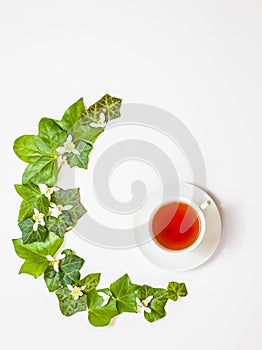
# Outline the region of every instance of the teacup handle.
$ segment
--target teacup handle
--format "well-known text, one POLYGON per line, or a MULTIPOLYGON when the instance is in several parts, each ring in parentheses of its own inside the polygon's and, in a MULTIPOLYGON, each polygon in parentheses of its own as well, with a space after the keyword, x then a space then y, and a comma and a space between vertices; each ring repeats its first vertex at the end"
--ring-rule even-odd
POLYGON ((211 202, 212 201, 208 200, 206 201, 201 204, 200 203, 200 208, 201 210, 205 210, 210 204, 211 206, 211 202))

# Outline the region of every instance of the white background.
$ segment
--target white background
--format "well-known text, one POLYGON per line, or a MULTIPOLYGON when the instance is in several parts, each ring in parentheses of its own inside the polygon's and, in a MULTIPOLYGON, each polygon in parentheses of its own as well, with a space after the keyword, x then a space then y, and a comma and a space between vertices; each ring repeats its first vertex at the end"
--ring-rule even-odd
POLYGON ((18 348, 26 350, 96 348, 130 349, 144 346, 154 349, 165 346, 187 350, 249 349, 258 350, 262 348, 261 323, 262 302, 261 255, 262 236, 261 225, 261 133, 262 51, 261 40, 262 6, 260 1, 249 0, 173 1, 79 1, 40 1, 8 0, 0 4, 1 67, 1 180, 1 232, 0 255, 1 277, 1 326, 0 349, 18 348), (73 234, 68 239, 68 245, 86 258, 85 272, 103 271, 101 285, 106 285, 127 271, 135 282, 163 286, 170 280, 186 281, 189 292, 189 296, 180 302, 168 304, 168 317, 151 325, 136 314, 121 315, 110 327, 97 329, 88 324, 85 313, 66 318, 60 314, 55 295, 49 295, 41 278, 35 281, 30 275, 17 275, 21 261, 13 251, 11 239, 21 235, 17 226, 17 215, 20 203, 12 184, 20 182, 24 164, 12 153, 12 144, 17 136, 36 132, 38 120, 45 116, 59 118, 67 107, 82 95, 90 105, 106 92, 122 98, 126 102, 146 103, 166 109, 181 119, 193 133, 201 148, 205 159, 208 177, 208 188, 220 204, 223 220, 223 235, 218 250, 208 263, 189 272, 173 273, 164 271, 148 262, 138 250, 114 251, 92 246, 73 234))

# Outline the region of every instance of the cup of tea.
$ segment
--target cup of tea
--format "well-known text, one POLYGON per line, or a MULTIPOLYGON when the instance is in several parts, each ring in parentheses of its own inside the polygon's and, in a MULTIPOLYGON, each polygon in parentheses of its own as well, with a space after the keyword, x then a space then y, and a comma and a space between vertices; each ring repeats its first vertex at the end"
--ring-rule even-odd
POLYGON ((153 212, 149 224, 149 230, 154 242, 161 248, 170 252, 178 253, 179 254, 191 251, 197 247, 203 239, 206 229, 205 217, 203 213, 211 203, 209 200, 198 205, 192 201, 184 199, 178 198, 160 205, 153 212))

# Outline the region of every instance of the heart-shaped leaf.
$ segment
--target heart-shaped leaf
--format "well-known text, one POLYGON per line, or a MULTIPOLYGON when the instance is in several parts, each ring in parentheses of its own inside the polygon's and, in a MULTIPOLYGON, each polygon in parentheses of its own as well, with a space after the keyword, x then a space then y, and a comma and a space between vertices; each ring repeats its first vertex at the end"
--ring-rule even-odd
MULTIPOLYGON (((98 294, 101 291, 93 290, 87 294, 88 315, 88 319, 91 324, 96 327, 108 325, 112 319, 113 318, 117 315, 118 315, 118 311, 116 306, 116 302, 115 298, 111 297, 110 298, 107 304, 103 306, 104 302, 104 298, 98 294)), ((110 296, 111 296, 110 290, 108 289, 103 289, 102 292, 110 296)))
POLYGON ((96 288, 100 280, 101 273, 93 273, 88 275, 79 281, 78 281, 74 284, 77 286, 85 286, 84 292, 87 293, 96 288))
POLYGON ((87 296, 88 295, 84 294, 77 299, 79 300, 74 300, 69 289, 66 287, 64 287, 56 291, 56 295, 57 295, 59 302, 59 306, 61 311, 63 315, 67 316, 71 316, 76 313, 79 312, 86 311, 87 309, 87 296))
POLYGON ((168 293, 168 298, 174 301, 177 301, 178 299, 178 297, 185 297, 188 293, 187 294, 187 289, 185 283, 171 282, 169 282, 168 285, 167 289, 168 293))
POLYGON ((24 244, 27 244, 32 243, 37 241, 40 242, 44 242, 48 234, 46 227, 39 224, 37 229, 38 230, 34 231, 33 227, 36 221, 31 218, 27 218, 18 224, 22 232, 22 239, 24 244))
POLYGON ((63 276, 62 272, 60 271, 58 271, 58 272, 54 270, 53 266, 48 266, 44 274, 44 279, 49 292, 53 292, 60 288, 62 284, 63 276))
POLYGON ((113 97, 108 94, 106 94, 97 102, 88 108, 87 112, 87 116, 89 119, 91 124, 93 122, 99 124, 101 123, 101 114, 103 114, 106 122, 117 118, 120 117, 120 109, 122 100, 118 98, 113 97))
POLYGON ((139 287, 138 285, 134 284, 132 284, 130 279, 128 275, 126 274, 125 274, 116 281, 111 284, 110 286, 110 290, 112 294, 116 300, 116 306, 119 313, 126 312, 137 312, 136 296, 135 292, 139 287))
POLYGON ((167 302, 168 299, 166 290, 161 288, 153 288, 147 285, 144 285, 138 289, 137 292, 137 297, 142 301, 151 296, 153 297, 148 306, 151 311, 152 312, 148 312, 144 311, 144 316, 147 321, 152 322, 153 322, 165 316, 166 315, 165 306, 167 302))
POLYGON ((47 226, 48 230, 53 232, 59 236, 59 237, 63 237, 66 231, 70 228, 74 227, 77 223, 80 218, 86 213, 86 209, 84 207, 80 202, 79 189, 74 189, 62 190, 62 189, 52 195, 51 201, 57 205, 67 206, 71 206, 73 208, 65 210, 62 210, 62 214, 57 217, 51 216, 48 217, 47 226))
POLYGON ((34 210, 34 208, 36 208, 42 213, 46 215, 48 214, 49 208, 49 202, 48 198, 41 193, 39 187, 36 185, 32 183, 28 183, 25 185, 15 185, 15 188, 18 193, 23 199, 20 208, 19 216, 18 220, 21 221, 28 218, 33 216, 34 210))
POLYGON ((36 184, 45 183, 50 187, 57 183, 58 175, 58 166, 57 161, 55 157, 51 158, 52 157, 40 157, 36 163, 30 164, 27 166, 23 174, 22 180, 23 184, 25 184, 29 182, 32 182, 36 184))
POLYGON ((57 156, 56 148, 65 140, 66 134, 52 119, 42 118, 39 123, 39 131, 38 135, 25 135, 18 138, 14 143, 14 151, 20 159, 28 163, 29 163, 23 175, 23 184, 30 182, 37 184, 42 183, 52 186, 56 183, 58 175, 57 156))
POLYGON ((80 279, 80 270, 83 264, 84 264, 84 260, 73 253, 72 249, 67 249, 62 252, 62 254, 65 254, 65 257, 59 261, 59 270, 57 273, 54 269, 52 265, 48 267, 45 272, 44 278, 49 291, 51 292, 56 290, 62 285, 67 286, 68 284, 71 285, 80 279))
POLYGON ((64 239, 58 237, 54 233, 50 232, 46 238, 45 242, 37 242, 29 244, 24 245, 22 239, 13 239, 14 248, 18 256, 25 260, 25 261, 21 267, 19 273, 26 273, 31 275, 36 278, 46 271, 49 264, 49 262, 46 257, 49 255, 54 256, 62 244, 64 239))
POLYGON ((76 150, 80 153, 78 154, 71 153, 66 155, 66 159, 71 168, 75 166, 80 168, 87 169, 89 159, 89 155, 92 149, 92 147, 90 144, 80 140, 81 141, 75 142, 76 150))
POLYGON ((84 103, 83 98, 81 98, 77 101, 67 109, 63 116, 61 121, 56 120, 56 122, 62 129, 67 131, 70 135, 70 131, 74 124, 85 115, 86 109, 84 103))

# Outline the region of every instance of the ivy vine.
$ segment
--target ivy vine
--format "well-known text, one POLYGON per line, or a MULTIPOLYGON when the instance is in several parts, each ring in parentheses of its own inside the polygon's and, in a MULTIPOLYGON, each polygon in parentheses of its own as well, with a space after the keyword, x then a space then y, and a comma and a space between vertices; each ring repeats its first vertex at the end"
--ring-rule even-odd
POLYGON ((107 288, 98 288, 101 273, 92 273, 82 278, 80 272, 85 260, 75 254, 74 250, 68 248, 59 253, 64 242, 66 233, 74 227, 86 211, 80 200, 79 188, 63 189, 57 186, 58 174, 65 165, 87 169, 89 157, 96 139, 104 130, 108 122, 120 116, 121 99, 106 95, 87 109, 82 98, 67 109, 61 120, 42 118, 39 123, 38 135, 24 135, 14 141, 14 151, 19 158, 28 164, 22 176, 22 184, 16 184, 15 189, 22 198, 18 219, 18 223, 22 237, 17 239, 13 239, 14 248, 18 256, 24 260, 19 272, 29 274, 37 278, 42 275, 48 291, 56 294, 62 314, 68 317, 78 312, 87 311, 89 322, 94 326, 106 326, 116 316, 124 312, 136 313, 141 312, 149 323, 166 316, 165 306, 168 300, 176 300, 187 295, 185 283, 169 282, 167 288, 156 288, 146 285, 139 285, 132 283, 130 277, 126 274, 115 281, 107 288))

